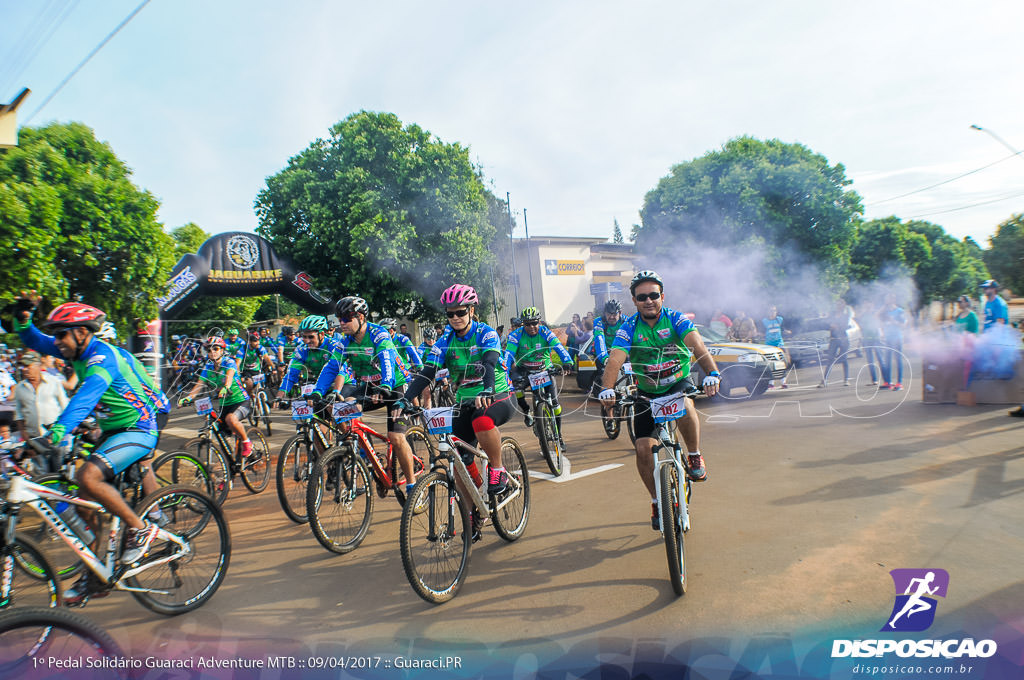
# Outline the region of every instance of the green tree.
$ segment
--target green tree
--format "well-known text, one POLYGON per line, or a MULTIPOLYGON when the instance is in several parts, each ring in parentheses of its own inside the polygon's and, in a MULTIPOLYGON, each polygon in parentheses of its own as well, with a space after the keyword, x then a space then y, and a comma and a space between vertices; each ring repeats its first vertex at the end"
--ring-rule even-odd
POLYGON ((161 290, 173 260, 173 243, 156 219, 157 199, 131 182, 131 172, 107 144, 96 139, 91 129, 81 123, 53 124, 40 128, 22 128, 19 132, 20 146, 0 153, 0 238, 10 245, 0 257, 5 273, 0 295, 9 296, 20 288, 35 288, 47 295, 51 303, 71 299, 80 300, 103 309, 124 334, 133 318, 154 318, 157 313, 155 298, 161 290))
POLYGON ((990 239, 990 249, 984 252, 984 259, 988 269, 1001 285, 1007 286, 1015 296, 1024 296, 1024 214, 1016 214, 999 225, 996 232, 990 239))
POLYGON ((654 256, 675 257, 695 247, 706 246, 735 251, 749 245, 766 250, 767 267, 761 284, 767 288, 777 286, 794 257, 819 264, 827 282, 836 290, 843 287, 861 205, 860 196, 846 188, 850 183, 841 164, 830 165, 826 158, 804 146, 775 140, 764 141, 744 136, 727 142, 722 149, 677 165, 647 195, 641 212, 642 224, 636 234, 637 251, 654 256))
POLYGON ((613 218, 613 229, 612 242, 619 244, 624 243, 624 239, 622 231, 620 226, 616 219, 613 218))
POLYGON ((483 295, 489 290, 489 266, 494 260, 495 226, 489 221, 487 193, 479 172, 470 162, 468 148, 456 143, 445 143, 416 125, 404 126, 395 114, 361 111, 332 126, 328 139, 318 139, 290 160, 284 170, 268 178, 254 205, 259 221, 258 232, 273 243, 276 250, 300 263, 320 288, 338 294, 361 294, 381 313, 417 316, 425 305, 434 305, 442 289, 458 281, 476 286, 483 295))

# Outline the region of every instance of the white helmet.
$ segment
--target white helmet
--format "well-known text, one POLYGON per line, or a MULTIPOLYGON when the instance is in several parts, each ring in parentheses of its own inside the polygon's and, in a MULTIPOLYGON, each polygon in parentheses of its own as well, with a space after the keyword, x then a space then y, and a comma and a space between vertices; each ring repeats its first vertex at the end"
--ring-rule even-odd
POLYGON ((103 323, 100 329, 96 334, 97 337, 105 341, 117 341, 117 336, 116 327, 110 322, 108 321, 103 323))

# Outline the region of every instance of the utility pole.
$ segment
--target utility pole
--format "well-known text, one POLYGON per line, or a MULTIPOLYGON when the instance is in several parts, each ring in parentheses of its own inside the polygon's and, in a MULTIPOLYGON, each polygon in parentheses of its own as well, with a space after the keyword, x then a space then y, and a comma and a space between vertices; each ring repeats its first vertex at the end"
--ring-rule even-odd
POLYGON ((534 288, 532 265, 532 255, 530 251, 530 241, 528 229, 527 214, 527 210, 524 208, 523 212, 524 216, 524 226, 526 241, 526 251, 530 277, 531 299, 531 306, 536 306, 534 288))
POLYGON ((518 292, 519 283, 516 264, 515 250, 513 236, 514 226, 510 204, 510 193, 506 191, 506 203, 509 220, 509 226, 510 248, 512 264, 513 281, 513 285, 515 305, 515 311, 517 315, 521 310, 519 305, 518 292))

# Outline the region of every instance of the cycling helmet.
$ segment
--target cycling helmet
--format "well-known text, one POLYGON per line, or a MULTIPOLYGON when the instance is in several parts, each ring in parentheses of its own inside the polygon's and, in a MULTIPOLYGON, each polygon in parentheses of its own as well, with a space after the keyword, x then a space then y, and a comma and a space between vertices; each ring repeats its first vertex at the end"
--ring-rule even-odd
POLYGON ((282 332, 286 334, 290 334, 295 332, 295 331, 294 327, 290 326, 283 326, 282 328, 282 332))
POLYGON ((232 328, 227 331, 227 333, 230 337, 232 335, 238 336, 239 332, 236 328, 232 328))
POLYGON ((524 308, 521 314, 521 319, 524 323, 528 321, 539 321, 541 317, 540 311, 535 307, 531 307, 524 308))
POLYGON ((323 316, 317 315, 311 315, 304 318, 299 325, 299 330, 302 331, 309 330, 321 332, 326 332, 328 329, 327 319, 323 316))
POLYGON ((451 306, 476 305, 479 301, 477 293, 473 287, 462 284, 456 284, 446 289, 441 295, 440 300, 441 305, 448 307, 451 306))
POLYGON ((207 346, 208 348, 219 347, 226 350, 226 342, 220 337, 213 337, 208 340, 207 346))
POLYGON ((336 303, 335 310, 335 314, 339 319, 343 317, 352 318, 356 314, 361 313, 365 315, 369 313, 368 303, 362 298, 354 296, 347 296, 342 298, 336 303))
POLYGON ((388 330, 395 329, 397 328, 397 321, 393 318, 385 318, 380 321, 379 325, 388 330))
POLYGON ((621 313, 622 309, 621 303, 617 300, 611 299, 605 303, 603 311, 607 314, 617 314, 621 313))
POLYGON ((635 294, 635 290, 638 285, 643 282, 649 281, 657 283, 662 290, 664 289, 664 284, 660 276, 654 270, 640 270, 633 278, 630 285, 630 290, 631 294, 635 294))
POLYGON ((432 328, 428 327, 423 330, 423 335, 424 341, 436 341, 437 335, 436 331, 432 328))
POLYGON ((998 289, 999 285, 995 279, 989 279, 980 284, 980 288, 994 288, 998 289))
POLYGON ((69 302, 58 306, 51 312, 44 323, 45 329, 56 329, 80 327, 84 327, 95 333, 99 331, 106 320, 106 314, 95 307, 75 302, 69 302))
POLYGON ((110 321, 103 323, 99 332, 96 334, 99 339, 106 341, 117 341, 117 334, 115 326, 110 321))

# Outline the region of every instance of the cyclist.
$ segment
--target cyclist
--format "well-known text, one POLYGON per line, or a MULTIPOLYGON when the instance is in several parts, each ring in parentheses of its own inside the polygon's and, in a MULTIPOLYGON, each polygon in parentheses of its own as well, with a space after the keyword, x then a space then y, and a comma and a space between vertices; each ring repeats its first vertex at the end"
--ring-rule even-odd
POLYGON ((397 332, 396 327, 396 320, 392 318, 386 318, 382 320, 380 325, 387 330, 392 341, 398 353, 408 370, 418 372, 423 369, 423 362, 422 357, 407 335, 397 332))
MULTIPOLYGON (((288 368, 291 360, 297 347, 301 345, 302 341, 292 326, 284 326, 281 333, 276 340, 277 344, 277 361, 279 376, 282 381, 288 368)), ((324 324, 326 327, 326 318, 324 324)))
MULTIPOLYGON (((468 285, 456 284, 443 291, 440 301, 445 308, 449 324, 425 360, 425 371, 414 378, 406 393, 407 402, 432 383, 439 368, 447 368, 457 388, 456 398, 462 407, 453 422, 453 435, 472 445, 478 439, 489 460, 488 493, 501 494, 507 490, 508 476, 502 463, 499 426, 507 422, 513 413, 504 362, 497 331, 474 318, 475 308, 479 301, 475 289, 468 285)), ((463 457, 475 481, 480 474, 472 457, 463 457)), ((474 509, 474 538, 478 537, 479 519, 474 509)))
MULTIPOLYGON (((632 280, 629 290, 639 311, 625 321, 615 336, 603 379, 604 388, 599 397, 606 409, 614 406, 616 396, 613 388, 621 366, 629 358, 636 376, 639 395, 654 398, 685 391, 694 387, 690 378, 690 358, 694 355, 706 373, 703 383, 705 393, 712 397, 719 389, 719 371, 692 322, 680 312, 663 307, 663 281, 655 271, 644 270, 637 273, 632 280)), ((660 529, 655 487, 652 449, 655 441, 652 437, 655 426, 649 403, 640 402, 634 414, 635 449, 637 470, 652 499, 652 528, 660 529)), ((699 422, 691 400, 686 398, 686 415, 676 421, 688 453, 686 462, 689 476, 696 482, 708 479, 705 464, 699 449, 699 422)))
MULTIPOLYGON (((563 365, 572 365, 572 357, 546 325, 541 324, 539 310, 535 307, 526 307, 521 314, 522 326, 510 333, 505 345, 505 358, 512 384, 517 386, 516 395, 518 403, 524 414, 524 421, 527 427, 533 427, 534 420, 523 390, 518 384, 527 380, 527 374, 545 370, 554 371, 554 364, 551 358, 551 350, 556 353, 563 365)), ((561 437, 561 409, 553 383, 544 388, 553 400, 557 426, 561 437)), ((560 442, 564 451, 564 441, 560 442)))
POLYGON ((239 335, 237 328, 232 328, 227 331, 226 345, 227 345, 225 352, 226 356, 235 357, 240 350, 245 346, 245 342, 239 335))
MULTIPOLYGON (((418 354, 424 358, 430 353, 437 339, 437 334, 433 327, 428 326, 423 329, 423 342, 417 349, 418 354)), ((424 389, 419 397, 419 403, 425 408, 431 408, 432 404, 432 388, 429 386, 424 389)), ((446 376, 440 380, 447 380, 446 376)), ((438 380, 434 382, 442 382, 438 380)))
POLYGON ((593 332, 593 352, 596 364, 596 372, 594 382, 594 392, 600 390, 604 369, 609 353, 609 349, 613 342, 616 334, 623 323, 621 302, 610 298, 604 305, 602 315, 594 321, 593 332))
POLYGON ((251 454, 253 446, 241 421, 249 415, 250 408, 249 397, 240 380, 236 359, 226 356, 226 344, 223 338, 214 337, 209 340, 207 348, 209 359, 189 393, 178 401, 179 408, 191 403, 204 386, 216 390, 216 396, 220 401, 220 417, 241 444, 241 456, 246 457, 251 454))
POLYGON ((236 354, 234 358, 241 375, 244 386, 248 393, 255 393, 252 377, 257 374, 274 370, 273 356, 261 343, 261 337, 257 328, 250 328, 247 342, 236 354))
MULTIPOLYGON (((65 303, 55 308, 46 319, 43 328, 54 331, 52 336, 42 332, 30 322, 35 306, 33 301, 20 297, 15 311, 15 329, 26 347, 70 362, 81 384, 45 437, 50 446, 56 446, 94 410, 102 435, 94 450, 76 473, 80 496, 97 502, 126 523, 125 547, 120 559, 124 565, 136 563, 147 555, 160 530, 156 523, 138 517, 111 482, 117 474, 150 455, 157 444, 162 411, 167 411, 167 399, 152 382, 141 363, 127 352, 96 338, 106 319, 105 313, 94 307, 76 302, 65 303)), ((89 594, 89 579, 87 573, 65 593, 65 604, 80 604, 89 594)), ((150 469, 142 480, 146 494, 156 490, 157 484, 150 469)), ((86 519, 99 541, 98 521, 91 512, 86 519)))
MULTIPOLYGON (((282 401, 291 389, 303 381, 313 381, 319 376, 324 366, 330 359, 334 352, 339 351, 342 343, 327 335, 329 328, 326 318, 318 315, 311 315, 303 319, 299 326, 302 341, 298 345, 289 363, 287 372, 276 395, 278 401, 282 401)), ((338 375, 349 375, 346 370, 338 375)))
POLYGON ((369 310, 367 302, 361 297, 345 296, 336 303, 335 313, 340 323, 343 336, 339 346, 320 372, 311 400, 318 401, 331 390, 339 377, 346 369, 346 362, 354 376, 354 381, 344 386, 340 394, 343 398, 360 397, 365 412, 387 407, 387 431, 389 440, 407 481, 407 489, 411 491, 416 479, 411 450, 405 435, 409 424, 396 403, 402 398, 401 388, 406 385, 408 377, 389 335, 383 327, 365 321, 369 310))

